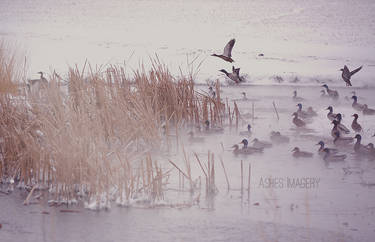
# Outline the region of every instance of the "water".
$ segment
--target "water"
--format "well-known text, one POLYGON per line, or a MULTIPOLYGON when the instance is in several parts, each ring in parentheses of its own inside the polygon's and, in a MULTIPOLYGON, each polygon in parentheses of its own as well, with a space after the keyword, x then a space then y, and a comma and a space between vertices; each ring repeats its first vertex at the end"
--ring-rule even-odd
MULTIPOLYGON (((5 241, 141 241, 266 241, 270 240, 289 241, 371 241, 374 236, 374 162, 356 157, 351 150, 340 150, 349 156, 345 162, 326 164, 316 153, 318 140, 324 140, 331 148, 330 123, 326 117, 326 106, 333 105, 336 112, 343 112, 343 123, 350 127, 353 110, 346 98, 355 89, 361 103, 366 103, 371 107, 375 107, 374 90, 373 78, 375 69, 374 45, 375 38, 374 1, 272 1, 207 1, 203 4, 199 1, 63 1, 4 1, 0 2, 0 37, 15 42, 20 50, 24 50, 29 62, 28 77, 33 78, 39 70, 47 72, 55 69, 62 74, 76 63, 81 66, 87 58, 92 64, 125 63, 129 72, 143 62, 148 65, 148 58, 156 53, 176 74, 179 66, 187 70, 186 62, 198 57, 194 65, 203 60, 197 79, 198 84, 218 78, 225 84, 225 78, 217 71, 223 68, 230 69, 231 65, 208 55, 214 52, 220 53, 230 37, 237 40, 233 53, 234 63, 248 79, 248 83, 239 87, 230 86, 223 88, 222 98, 241 99, 241 92, 245 91, 248 97, 254 99, 255 120, 245 116, 252 113, 252 101, 237 101, 243 118, 240 122, 239 130, 245 130, 248 122, 253 126, 253 136, 268 141, 270 130, 277 130, 291 138, 290 144, 276 145, 262 154, 246 157, 233 155, 230 147, 242 140, 235 129, 226 128, 224 134, 206 137, 205 145, 184 143, 192 164, 193 178, 204 177, 191 152, 196 152, 203 157, 209 150, 215 154, 216 182, 219 192, 214 199, 205 199, 203 189, 200 203, 190 208, 159 208, 155 209, 119 208, 113 203, 110 211, 93 212, 83 209, 78 213, 59 213, 60 208, 54 208, 44 205, 21 206, 26 194, 18 191, 9 196, 0 193, 0 209, 1 237, 5 241), (310 132, 299 132, 293 127, 291 113, 298 109, 291 98, 294 89, 304 98, 304 109, 311 105, 319 114, 308 126, 310 132), (317 188, 264 187, 260 179, 277 178, 287 185, 287 179, 310 177, 320 179, 317 188), (353 77, 354 88, 345 88, 339 70, 345 63, 351 69, 364 64, 363 69, 353 77), (341 93, 337 103, 319 98, 321 82, 327 82, 341 93), (245 191, 241 197, 240 161, 244 161, 245 179, 244 185, 247 189, 247 170, 250 163, 252 168, 250 202, 245 191), (294 146, 315 153, 312 159, 294 159, 290 153, 294 146), (227 192, 227 185, 218 155, 223 158, 232 190, 227 192), (279 84, 272 78, 278 74, 286 81, 279 84), (276 104, 280 117, 278 121, 271 102, 276 104), (292 83, 296 76, 301 82, 292 83), (40 214, 46 210, 50 214, 40 214)), ((375 132, 374 117, 360 115, 359 123, 365 128, 363 143, 374 142, 371 136, 375 132)), ((189 200, 189 195, 168 191, 165 204, 173 204, 189 200)), ((168 155, 182 167, 181 148, 173 147, 168 155)), ((177 185, 178 177, 171 177, 172 187, 177 185)), ((207 87, 201 84, 198 88, 207 92, 207 87)), ((166 161, 162 166, 171 168, 166 161)))

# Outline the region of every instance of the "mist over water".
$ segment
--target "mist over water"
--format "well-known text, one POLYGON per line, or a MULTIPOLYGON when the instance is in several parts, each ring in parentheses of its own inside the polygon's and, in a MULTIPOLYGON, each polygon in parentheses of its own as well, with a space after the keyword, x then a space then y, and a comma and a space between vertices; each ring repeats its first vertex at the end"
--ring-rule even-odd
MULTIPOLYGON (((31 241, 80 241, 85 240, 120 241, 126 238, 130 241, 266 241, 270 240, 289 241, 371 241, 374 236, 375 162, 368 159, 358 159, 352 149, 339 149, 348 156, 345 162, 327 163, 317 154, 317 141, 324 140, 329 148, 333 146, 330 133, 332 126, 326 116, 329 104, 343 114, 343 123, 350 128, 353 111, 349 92, 356 90, 360 102, 375 108, 374 90, 374 86, 375 66, 375 38, 374 1, 275 1, 173 1, 167 0, 145 1, 40 1, 5 0, 0 2, 0 38, 14 42, 20 50, 24 50, 29 65, 28 76, 33 79, 38 71, 50 72, 54 69, 61 74, 67 73, 68 66, 83 65, 86 59, 93 65, 125 63, 129 74, 142 63, 149 67, 149 58, 157 54, 174 74, 179 74, 179 66, 183 71, 192 66, 186 64, 196 58, 194 68, 203 60, 196 82, 201 84, 218 79, 225 85, 227 81, 218 70, 223 68, 230 71, 231 65, 209 55, 213 53, 220 53, 229 39, 237 38, 233 51, 234 64, 248 80, 241 86, 223 87, 221 96, 232 104, 235 99, 242 115, 238 129, 226 127, 223 134, 204 135, 204 144, 188 142, 188 128, 179 131, 183 138, 178 143, 172 142, 168 152, 159 152, 163 168, 171 166, 164 157, 169 157, 183 166, 182 144, 192 164, 192 177, 203 176, 194 158, 194 152, 204 159, 208 151, 215 154, 216 183, 219 193, 213 198, 205 198, 203 190, 200 204, 189 208, 178 209, 162 208, 155 209, 119 208, 113 204, 111 211, 96 213, 84 210, 78 214, 62 214, 47 206, 35 205, 29 207, 19 206, 23 200, 16 196, 11 197, 0 194, 0 221, 6 241, 18 241, 26 237, 31 241), (237 133, 245 131, 248 123, 252 125, 250 141, 256 137, 270 142, 270 131, 279 131, 290 138, 290 143, 276 145, 260 154, 248 156, 234 156, 231 147, 245 138, 237 133), (292 100, 293 90, 297 90, 305 109, 310 106, 318 113, 306 130, 300 131, 293 126, 291 114, 297 110, 296 103, 292 100), (363 65, 363 69, 352 78, 353 88, 346 88, 339 71, 345 64, 351 69, 363 65), (340 100, 334 101, 320 98, 321 83, 327 83, 340 92, 340 100), (244 187, 247 188, 248 168, 251 163, 251 194, 248 202, 247 191, 241 196, 240 160, 244 163, 244 187), (290 186, 291 179, 320 179, 313 187, 290 186), (295 146, 315 154, 313 158, 295 159, 291 151, 295 146), (226 179, 220 164, 219 156, 223 159, 232 189, 228 193, 226 179), (40 215, 40 210, 50 210, 50 215, 40 215), (243 100, 240 92, 245 92, 250 100, 243 100), (275 81, 275 76, 283 77, 281 84, 275 81), (274 101, 279 115, 278 119, 273 106, 274 101), (269 184, 270 179, 278 184, 269 184)), ((363 129, 363 144, 374 142, 375 117, 359 115, 363 129)), ((192 197, 171 191, 167 192, 166 203, 184 202, 192 197)), ((198 91, 207 92, 207 85, 197 85, 198 91)), ((169 181, 177 185, 179 177, 175 176, 169 181)))

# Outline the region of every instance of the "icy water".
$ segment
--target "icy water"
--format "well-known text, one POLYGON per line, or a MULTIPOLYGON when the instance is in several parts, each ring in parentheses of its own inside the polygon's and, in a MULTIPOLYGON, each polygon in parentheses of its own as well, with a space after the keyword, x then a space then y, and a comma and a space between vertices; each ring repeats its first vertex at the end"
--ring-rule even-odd
MULTIPOLYGON (((203 176, 191 152, 196 152, 203 157, 209 150, 215 154, 218 194, 212 199, 207 199, 202 195, 200 203, 190 208, 159 208, 155 209, 119 208, 113 203, 110 211, 93 212, 82 208, 78 213, 61 213, 59 208, 38 205, 22 206, 26 194, 19 192, 9 195, 0 194, 0 241, 226 241, 373 241, 375 234, 374 209, 375 162, 356 157, 351 149, 341 149, 340 152, 349 155, 345 162, 325 163, 316 153, 318 140, 323 140, 332 148, 331 125, 326 116, 326 106, 333 105, 334 111, 343 113, 343 123, 350 127, 353 111, 350 101, 346 100, 352 90, 356 91, 360 102, 375 108, 374 89, 375 74, 375 34, 374 1, 275 1, 204 1, 130 1, 40 1, 2 0, 0 4, 0 37, 16 43, 18 49, 24 50, 29 64, 28 77, 37 77, 36 72, 56 70, 63 75, 69 66, 82 65, 86 58, 93 64, 125 63, 130 73, 143 62, 147 67, 149 58, 157 54, 176 74, 180 65, 184 71, 195 57, 194 67, 203 60, 197 79, 198 84, 218 78, 225 85, 225 78, 217 71, 223 68, 230 69, 231 65, 209 55, 215 52, 220 53, 230 37, 237 40, 233 52, 234 63, 246 77, 247 83, 242 86, 223 88, 222 96, 230 102, 237 100, 243 119, 239 124, 239 130, 226 128, 224 134, 207 136, 204 144, 189 144, 186 137, 184 144, 192 164, 193 178, 203 176), (233 155, 230 147, 244 139, 237 133, 246 129, 248 122, 254 127, 249 141, 255 137, 268 141, 271 130, 280 131, 291 139, 289 144, 275 145, 262 154, 244 157, 233 155), (311 106, 319 113, 307 126, 309 130, 299 131, 294 128, 291 115, 297 108, 291 97, 294 89, 305 99, 303 108, 311 106), (353 88, 345 88, 339 70, 345 63, 351 69, 363 64, 363 69, 353 77, 353 88), (340 101, 320 98, 320 86, 324 81, 340 92, 340 101), (248 167, 251 163, 251 189, 249 202, 246 189, 241 197, 240 160, 244 163, 244 188, 247 188, 248 167), (288 186, 288 180, 307 178, 318 182, 309 188, 288 186), (314 158, 296 159, 290 154, 294 146, 314 153, 314 158), (226 181, 218 156, 222 156, 232 189, 228 193, 226 181), (263 182, 271 177, 279 183, 269 187, 263 182), (274 76, 281 76, 284 81, 276 84, 274 76), (241 100, 243 90, 251 100, 241 100), (280 118, 275 113, 272 102, 275 102, 280 118), (253 103, 255 118, 251 118, 253 103), (46 210, 50 214, 40 214, 46 210)), ((363 143, 374 142, 375 117, 359 115, 359 122, 364 128, 363 143)), ((165 204, 183 202, 190 196, 169 191, 166 198, 165 204)), ((169 154, 177 162, 182 150, 174 147, 169 154)), ((208 87, 201 85, 196 88, 206 91, 208 87)), ((170 168, 170 164, 164 163, 164 168, 170 168)))
POLYGON ((109 1, 87 0, 76 1, 4 0, 0 2, 0 36, 17 44, 18 49, 25 51, 29 65, 29 77, 36 77, 38 71, 51 72, 54 68, 61 74, 66 73, 67 67, 77 65, 82 66, 86 59, 95 66, 110 63, 126 63, 130 72, 144 62, 147 66, 150 58, 156 54, 177 74, 181 65, 183 71, 187 70, 187 63, 198 57, 194 64, 195 68, 203 60, 197 81, 203 82, 208 78, 224 78, 218 71, 223 68, 230 69, 231 65, 209 55, 215 52, 221 53, 229 39, 236 38, 237 42, 233 50, 234 65, 241 68, 242 74, 248 75, 248 82, 274 84, 272 76, 278 75, 283 77, 287 83, 298 77, 302 83, 311 83, 318 79, 329 80, 342 85, 339 69, 345 64, 351 69, 364 64, 363 70, 355 76, 353 82, 355 86, 374 85, 375 61, 375 21, 373 15, 375 8, 375 2, 371 0, 356 1, 352 0, 336 1, 314 0, 303 1, 293 0, 282 1, 274 0, 268 1, 214 0, 198 1, 144 0, 140 1, 114 0, 109 1), (261 52, 265 57, 258 57, 261 52))

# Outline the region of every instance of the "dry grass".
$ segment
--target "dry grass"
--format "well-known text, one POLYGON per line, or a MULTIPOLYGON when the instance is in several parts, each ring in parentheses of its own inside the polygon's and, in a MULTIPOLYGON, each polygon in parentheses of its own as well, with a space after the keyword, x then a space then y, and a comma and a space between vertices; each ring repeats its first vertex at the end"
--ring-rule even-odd
MULTIPOLYGON (((98 69, 94 70, 87 64, 84 69, 70 68, 67 75, 66 86, 62 86, 59 77, 53 73, 48 80, 49 84, 36 91, 21 93, 17 96, 13 95, 19 82, 25 82, 18 73, 20 66, 16 66, 12 57, 8 59, 3 50, 4 46, 0 46, 0 132, 1 146, 0 179, 12 178, 25 186, 48 187, 57 200, 77 198, 82 196, 91 199, 105 195, 107 200, 111 199, 111 189, 116 188, 114 193, 121 201, 130 199, 137 194, 148 196, 150 200, 163 199, 163 187, 167 182, 169 172, 165 172, 158 163, 152 159, 151 154, 162 148, 163 141, 172 133, 178 134, 177 130, 184 124, 201 125, 208 119, 214 125, 222 125, 226 108, 220 98, 220 87, 217 82, 216 89, 217 97, 213 98, 195 91, 192 75, 176 78, 171 75, 165 65, 161 64, 157 59, 153 60, 152 69, 147 71, 142 68, 134 72, 133 78, 126 78, 124 66, 110 66, 104 70, 98 69)), ((214 178, 215 171, 213 153, 208 160, 207 175, 208 189, 216 189, 214 178)), ((190 170, 190 164, 186 159, 186 167, 190 170)), ((192 182, 189 172, 186 177, 192 182)))

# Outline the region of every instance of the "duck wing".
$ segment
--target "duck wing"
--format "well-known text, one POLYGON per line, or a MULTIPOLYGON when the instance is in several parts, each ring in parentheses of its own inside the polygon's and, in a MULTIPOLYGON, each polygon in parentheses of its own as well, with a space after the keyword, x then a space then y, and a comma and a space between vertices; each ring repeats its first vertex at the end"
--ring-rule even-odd
MULTIPOLYGON (((360 67, 348 73, 350 73, 350 76, 354 75, 356 73, 362 69, 362 66, 360 66, 360 67)), ((344 68, 344 73, 345 71, 345 69, 346 65, 344 68)))
POLYGON ((227 44, 224 49, 223 55, 227 57, 231 57, 232 56, 231 54, 233 47, 235 43, 235 39, 231 39, 227 44))

